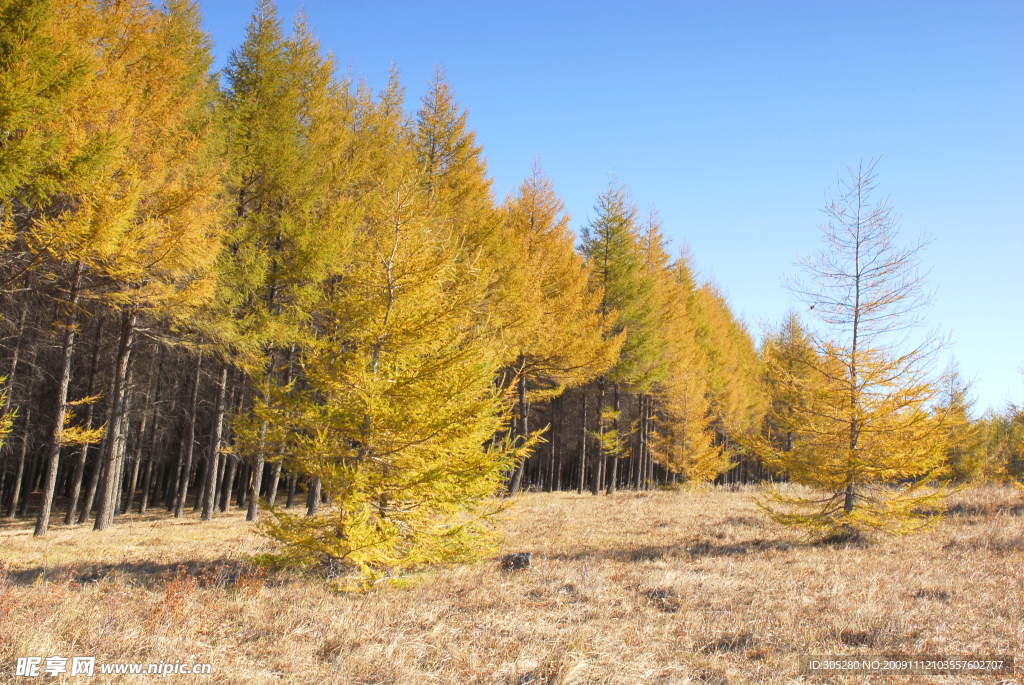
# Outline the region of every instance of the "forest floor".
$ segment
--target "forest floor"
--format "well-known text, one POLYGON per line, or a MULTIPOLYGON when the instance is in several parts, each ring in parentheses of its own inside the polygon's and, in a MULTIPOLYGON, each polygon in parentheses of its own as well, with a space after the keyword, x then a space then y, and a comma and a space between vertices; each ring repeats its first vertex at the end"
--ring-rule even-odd
POLYGON ((128 661, 210 663, 212 675, 99 676, 73 682, 269 683, 705 683, 864 682, 857 678, 798 677, 799 655, 1013 655, 1021 662, 1015 676, 870 678, 870 682, 1024 682, 1024 509, 1019 494, 993 486, 964 491, 947 501, 947 515, 934 529, 910 537, 836 546, 811 543, 798 531, 776 526, 757 506, 757 488, 589 496, 528 494, 504 515, 504 548, 478 565, 434 569, 361 593, 339 592, 330 580, 264 572, 247 561, 269 543, 249 530, 239 510, 202 524, 195 516, 176 521, 163 513, 123 518, 105 533, 54 526, 46 539, 33 540, 31 521, 0 522, 0 682, 62 682, 58 677, 15 678, 16 656, 95 656, 97 664, 128 661), (501 554, 531 550, 533 566, 521 572, 502 571, 501 554))

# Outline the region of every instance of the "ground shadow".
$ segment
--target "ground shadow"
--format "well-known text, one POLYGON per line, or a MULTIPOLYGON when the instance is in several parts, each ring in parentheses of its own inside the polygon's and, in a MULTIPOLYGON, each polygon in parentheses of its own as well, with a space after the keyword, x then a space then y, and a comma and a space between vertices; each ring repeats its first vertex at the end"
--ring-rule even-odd
POLYGON ((572 553, 550 554, 547 559, 560 561, 609 560, 634 563, 656 561, 666 559, 685 559, 692 560, 698 558, 735 556, 770 551, 787 552, 797 548, 811 546, 813 543, 804 543, 782 540, 767 540, 759 539, 737 542, 723 542, 705 539, 693 539, 676 544, 664 545, 647 545, 639 547, 617 547, 597 549, 589 549, 572 553))
POLYGON ((36 567, 20 570, 0 572, 0 579, 13 584, 25 586, 43 582, 67 583, 82 586, 115 577, 128 579, 132 583, 150 589, 178 581, 194 582, 198 587, 229 587, 247 583, 277 586, 285 584, 286 578, 269 577, 266 570, 248 561, 219 559, 211 561, 194 561, 163 563, 146 561, 109 564, 69 564, 46 567, 36 567))

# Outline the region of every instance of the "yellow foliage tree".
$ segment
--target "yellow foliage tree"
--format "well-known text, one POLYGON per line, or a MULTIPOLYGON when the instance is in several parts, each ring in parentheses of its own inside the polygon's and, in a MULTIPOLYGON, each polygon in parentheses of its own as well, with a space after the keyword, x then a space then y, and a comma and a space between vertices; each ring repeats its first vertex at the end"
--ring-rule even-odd
POLYGON ((415 137, 402 121, 401 90, 395 77, 378 103, 361 114, 374 155, 355 203, 359 219, 352 258, 313 313, 300 357, 297 381, 302 393, 271 386, 263 399, 257 398, 252 425, 238 432, 249 450, 259 449, 258 440, 281 449, 289 467, 318 480, 331 506, 300 517, 276 508, 262 529, 284 545, 277 558, 301 565, 323 564, 358 569, 368 576, 427 563, 473 558, 494 540, 494 529, 487 523, 500 506, 493 498, 512 459, 510 450, 489 448, 491 437, 506 419, 506 399, 493 382, 502 357, 496 334, 482 321, 487 281, 464 253, 461 237, 434 208, 416 156, 415 137), (263 423, 269 427, 265 436, 256 428, 263 423))
MULTIPOLYGON (((576 251, 569 217, 536 159, 529 177, 503 204, 504 231, 512 252, 506 257, 508 268, 517 275, 518 295, 509 305, 517 311, 501 329, 504 344, 509 350, 518 391, 519 441, 525 444, 529 435, 527 423, 528 382, 540 386, 530 394, 529 400, 557 397, 564 388, 580 386, 611 368, 618 357, 624 335, 609 335, 609 329, 614 320, 614 311, 607 316, 601 314, 602 289, 591 290, 591 268, 576 251)), ((524 465, 521 461, 508 486, 511 494, 518 493, 524 465)))
POLYGON ((791 481, 812 487, 817 494, 802 496, 774 491, 768 505, 774 517, 783 523, 805 525, 815 532, 847 538, 871 529, 902 533, 929 522, 935 501, 946 493, 929 487, 942 470, 947 442, 943 411, 935 411, 941 389, 931 368, 944 340, 934 331, 914 346, 907 343, 906 332, 920 323, 920 313, 929 300, 918 272, 921 243, 907 248, 897 245, 898 225, 888 198, 874 203, 869 198, 875 187, 874 162, 851 170, 825 208, 829 221, 822 229, 826 247, 803 263, 807 279, 790 282, 793 292, 806 301, 822 326, 811 334, 815 356, 808 355, 796 369, 788 369, 786 356, 769 356, 770 374, 777 379, 774 403, 784 406, 788 427, 800 436, 784 449, 775 441, 761 441, 762 455, 776 471, 788 473, 791 481))

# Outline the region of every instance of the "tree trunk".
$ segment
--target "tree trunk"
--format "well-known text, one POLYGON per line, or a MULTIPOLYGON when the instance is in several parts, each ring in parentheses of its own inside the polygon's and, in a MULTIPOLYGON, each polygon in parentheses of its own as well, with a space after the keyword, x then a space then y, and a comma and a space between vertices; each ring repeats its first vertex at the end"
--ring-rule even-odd
MULTIPOLYGON (((89 445, 88 441, 81 446, 72 479, 71 491, 67 511, 64 521, 64 525, 73 525, 82 483, 89 445)), ((93 392, 95 376, 99 355, 103 321, 99 319, 96 326, 96 336, 87 384, 86 396, 91 397, 93 392)), ((94 416, 95 402, 90 402, 87 409, 85 426, 87 430, 91 430, 94 416)))
POLYGON ((208 459, 207 478, 205 492, 203 499, 201 520, 207 521, 212 520, 215 507, 217 492, 216 486, 218 466, 220 459, 221 442, 223 435, 224 416, 226 412, 226 398, 228 367, 227 363, 222 363, 218 391, 213 437, 208 459))
POLYGON ((16 518, 18 511, 17 507, 25 474, 27 448, 32 410, 32 405, 30 401, 26 403, 27 405, 25 415, 25 425, 22 437, 14 479, 12 485, 12 492, 9 511, 8 518, 12 519, 16 518))
POLYGON ((650 441, 653 433, 651 420, 653 415, 652 403, 648 400, 646 414, 647 418, 645 423, 647 434, 645 438, 645 490, 650 490, 654 488, 654 465, 653 454, 650 448, 650 441))
POLYGON ((265 460, 265 443, 267 428, 267 424, 264 420, 260 427, 260 438, 258 451, 248 475, 246 496, 247 508, 246 521, 252 522, 257 520, 259 508, 259 496, 262 483, 265 460))
POLYGON ((46 473, 42 495, 41 505, 34 532, 35 538, 46 535, 55 492, 57 473, 62 442, 65 417, 67 410, 67 397, 74 351, 74 344, 78 313, 77 305, 83 265, 80 260, 76 265, 69 297, 69 309, 64 328, 62 347, 62 361, 50 444, 45 460, 46 473))
MULTIPOLYGON (((519 411, 518 432, 517 447, 521 448, 526 444, 528 432, 527 422, 528 416, 526 401, 526 380, 525 373, 520 373, 518 381, 519 411)), ((524 454, 520 460, 518 465, 513 475, 509 488, 509 496, 513 496, 519 493, 522 482, 527 456, 524 454)))
POLYGON ((263 478, 264 464, 264 456, 262 448, 257 454, 249 474, 246 497, 247 505, 247 513, 246 520, 250 522, 257 520, 259 507, 259 494, 263 478))
POLYGON ((582 394, 583 396, 581 431, 580 454, 577 477, 577 486, 578 494, 582 494, 584 489, 586 462, 587 424, 588 395, 584 386, 582 394))
MULTIPOLYGON (((270 480, 268 484, 267 497, 268 506, 273 507, 276 499, 282 465, 283 453, 279 452, 272 469, 270 480)), ((293 362, 295 354, 295 346, 294 344, 289 347, 288 362, 286 374, 286 386, 291 384, 294 378, 294 367, 293 362)))
POLYGON ((244 486, 248 483, 251 472, 251 465, 244 462, 241 466, 240 480, 238 490, 237 506, 240 508, 247 508, 248 501, 247 497, 248 493, 248 488, 244 486))
POLYGON ((853 511, 855 499, 855 490, 852 473, 848 476, 848 481, 845 489, 844 502, 844 511, 847 515, 853 511))
POLYGON ((605 380, 603 377, 598 380, 598 402, 597 406, 598 428, 598 450, 593 472, 591 486, 591 495, 598 495, 601 489, 604 461, 605 457, 604 452, 604 419, 603 415, 605 388, 605 380))
POLYGON ((153 469, 156 456, 156 450, 158 438, 159 418, 159 404, 162 387, 163 371, 163 351, 161 348, 160 360, 157 370, 156 388, 152 402, 152 414, 150 432, 150 443, 147 458, 147 464, 143 484, 143 489, 139 513, 140 515, 145 513, 149 503, 153 469))
MULTIPOLYGON (((201 460, 196 466, 194 483, 198 490, 195 497, 192 509, 193 513, 200 512, 206 495, 208 478, 207 477, 211 469, 207 458, 201 458, 201 460)), ((214 470, 216 469, 216 465, 214 465, 214 470)))
MULTIPOLYGON (((177 458, 169 467, 163 488, 163 503, 169 513, 174 511, 184 463, 185 447, 183 420, 179 418, 177 422, 178 453, 177 458)), ((176 391, 172 396, 172 404, 168 416, 175 417, 177 410, 177 404, 180 393, 176 391)))
POLYGON ((183 517, 188 486, 192 465, 195 437, 195 425, 201 376, 202 352, 197 361, 191 396, 188 423, 183 442, 184 454, 179 486, 176 501, 174 514, 175 518, 183 517))
POLYGON ((143 477, 142 494, 139 512, 140 515, 145 513, 147 508, 150 495, 150 491, 152 484, 153 458, 151 454, 147 460, 147 465, 143 477))
MULTIPOLYGON (((3 400, 3 414, 9 413, 14 391, 14 385, 21 347, 23 340, 28 307, 25 303, 21 309, 17 328, 18 332, 11 360, 10 369, 7 376, 3 400)), ((2 513, 4 499, 3 481, 6 476, 6 464, 0 470, 0 509, 2 513)), ((6 439, 0 447, 0 457, 4 456, 2 452, 8 448, 9 443, 6 439)), ((10 508, 10 517, 14 516, 16 501, 10 508)), ((20 476, 17 487, 20 491, 20 476)), ((12 481, 12 490, 16 487, 12 481)))
POLYGON ((128 460, 128 436, 131 429, 131 415, 130 410, 135 393, 135 385, 133 381, 133 371, 134 367, 130 359, 126 376, 124 402, 122 408, 122 417, 116 443, 116 460, 117 486, 114 497, 114 504, 108 517, 112 525, 113 517, 119 517, 121 513, 121 504, 125 494, 126 485, 125 470, 128 460))
POLYGON ((321 482, 320 478, 313 478, 310 483, 310 484, 307 496, 307 517, 311 517, 316 515, 320 503, 321 487, 321 482))
POLYGON ((26 489, 25 496, 22 501, 22 505, 19 514, 22 519, 27 516, 30 504, 31 495, 37 487, 37 475, 40 471, 38 461, 38 457, 33 457, 30 462, 28 477, 25 482, 26 489))
POLYGON ((552 492, 556 490, 555 480, 557 475, 555 475, 556 469, 555 464, 557 451, 556 446, 557 435, 556 432, 556 409, 557 397, 553 397, 550 402, 549 441, 550 446, 546 477, 545 488, 547 492, 552 492))
POLYGON ((119 485, 117 481, 119 468, 117 460, 127 397, 127 384, 134 329, 137 316, 137 311, 133 308, 124 313, 114 375, 114 391, 112 396, 111 419, 107 433, 106 453, 103 457, 104 474, 96 520, 94 526, 94 530, 106 530, 112 523, 115 501, 119 485))
POLYGON ((273 507, 276 499, 282 465, 280 461, 276 461, 273 466, 270 479, 268 486, 267 503, 269 507, 273 507))
POLYGON ((291 472, 288 477, 288 495, 286 503, 286 509, 289 509, 293 507, 296 494, 297 484, 297 477, 295 473, 291 472))
MULTIPOLYGON (((129 514, 133 508, 139 473, 143 456, 143 444, 146 433, 150 407, 153 403, 153 388, 155 380, 160 381, 151 376, 147 385, 144 402, 141 412, 140 423, 135 443, 132 474, 129 480, 128 495, 123 511, 129 514)), ((160 371, 159 365, 155 376, 159 377, 160 371)), ((151 430, 155 432, 155 423, 151 430)))
POLYGON ((9 411, 12 399, 16 374, 24 333, 27 311, 27 306, 23 306, 19 315, 18 332, 15 345, 12 356, 9 372, 6 381, 6 393, 4 399, 4 411, 5 415, 9 411))
MULTIPOLYGON (((103 456, 106 452, 106 446, 108 442, 109 434, 109 429, 101 441, 99 448, 99 452, 94 456, 90 475, 90 479, 83 502, 83 506, 77 522, 79 525, 85 523, 91 514, 103 469, 103 456)), ((112 403, 107 412, 108 418, 108 428, 110 423, 110 413, 112 410, 112 403)))
POLYGON ((237 464, 237 459, 232 456, 228 456, 227 473, 224 479, 223 488, 224 488, 220 503, 220 511, 225 512, 229 509, 231 501, 234 481, 236 476, 237 464))
POLYGON ((606 494, 611 495, 615 493, 617 484, 619 457, 619 421, 618 414, 620 406, 620 400, 619 387, 616 382, 613 386, 613 405, 616 415, 613 421, 613 430, 615 434, 616 444, 610 457, 610 465, 607 483, 606 494))

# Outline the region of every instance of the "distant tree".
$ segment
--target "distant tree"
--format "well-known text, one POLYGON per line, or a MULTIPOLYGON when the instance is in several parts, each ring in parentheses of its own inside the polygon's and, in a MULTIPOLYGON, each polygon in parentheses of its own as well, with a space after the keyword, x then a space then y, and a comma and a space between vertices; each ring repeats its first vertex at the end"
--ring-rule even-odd
POLYGON ((941 389, 936 410, 944 416, 943 430, 947 439, 945 460, 949 471, 949 475, 955 482, 966 483, 983 478, 985 469, 985 455, 981 425, 972 414, 975 400, 971 393, 971 382, 964 378, 955 359, 951 359, 942 376, 941 389))
POLYGON ((670 471, 681 475, 687 482, 700 483, 712 480, 732 465, 723 442, 716 439, 715 425, 720 421, 713 411, 710 383, 704 352, 697 338, 698 321, 694 311, 696 287, 688 257, 684 250, 666 270, 658 289, 661 298, 664 302, 664 313, 661 318, 666 330, 665 371, 654 385, 653 393, 658 402, 658 432, 653 435, 650 446, 653 458, 670 471))
MULTIPOLYGON (((776 470, 788 473, 792 481, 813 487, 821 495, 793 496, 774 491, 769 506, 774 517, 783 523, 800 524, 820 533, 848 536, 872 529, 903 533, 930 521, 929 507, 946 491, 927 487, 940 475, 948 442, 942 411, 935 411, 943 390, 932 367, 945 339, 933 331, 916 344, 909 343, 909 333, 921 323, 921 313, 930 298, 918 269, 923 241, 908 247, 898 245, 898 222, 888 198, 872 203, 870 197, 876 186, 874 161, 852 170, 826 204, 827 223, 821 227, 826 247, 802 263, 806 277, 789 283, 791 290, 807 304, 821 326, 810 334, 816 356, 807 358, 812 379, 807 390, 790 397, 780 391, 771 399, 792 412, 787 426, 801 437, 785 450, 776 443, 765 443, 764 456, 776 470)), ((775 387, 786 388, 790 379, 799 385, 796 373, 787 375, 784 359, 769 359, 772 374, 784 381, 775 387)))
POLYGON ((765 436, 778 450, 788 452, 802 439, 799 430, 801 424, 793 422, 800 412, 799 408, 815 391, 815 384, 821 379, 816 372, 819 360, 813 346, 813 340, 795 311, 790 311, 778 330, 767 330, 760 349, 763 373, 764 392, 769 401, 765 417, 765 436))

